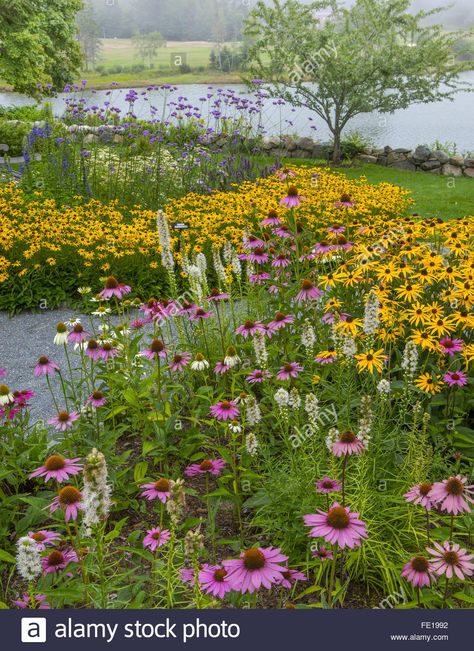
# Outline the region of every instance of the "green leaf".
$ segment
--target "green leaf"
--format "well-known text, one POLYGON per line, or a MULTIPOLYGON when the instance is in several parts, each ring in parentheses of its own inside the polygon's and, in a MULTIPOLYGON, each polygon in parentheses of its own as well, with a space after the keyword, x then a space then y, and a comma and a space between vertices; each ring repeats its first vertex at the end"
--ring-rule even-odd
POLYGON ((146 475, 148 468, 148 462, 144 461, 137 463, 134 469, 134 479, 137 483, 144 479, 146 475))
POLYGON ((0 561, 11 563, 15 563, 16 559, 8 552, 4 550, 0 550, 0 561))

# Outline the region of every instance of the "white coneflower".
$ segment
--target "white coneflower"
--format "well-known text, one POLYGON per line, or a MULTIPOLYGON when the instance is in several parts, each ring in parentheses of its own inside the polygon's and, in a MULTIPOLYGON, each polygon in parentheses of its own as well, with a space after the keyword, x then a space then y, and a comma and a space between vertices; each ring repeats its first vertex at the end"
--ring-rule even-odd
POLYGON ((191 369, 201 371, 206 369, 209 368, 209 363, 204 357, 201 353, 198 352, 195 356, 194 360, 191 364, 191 369))
POLYGON ((226 272, 221 260, 219 250, 213 249, 212 253, 213 257, 213 263, 215 271, 221 285, 225 285, 227 282, 226 272))
POLYGON ((184 479, 177 479, 175 480, 170 480, 170 496, 166 503, 166 510, 170 517, 171 523, 174 527, 178 524, 185 505, 185 498, 184 479))
POLYGON ((308 422, 312 431, 317 430, 318 425, 319 405, 319 401, 313 393, 310 393, 305 396, 304 408, 308 418, 308 422))
POLYGON ((354 338, 350 336, 345 336, 342 341, 341 350, 343 355, 349 358, 353 358, 357 351, 357 347, 354 338))
POLYGON ((156 223, 161 249, 161 258, 163 266, 169 273, 174 270, 174 258, 172 252, 170 236, 167 218, 162 210, 157 211, 156 223))
POLYGON ((56 334, 53 341, 55 345, 63 345, 67 343, 69 332, 67 327, 65 323, 61 322, 56 325, 56 334))
POLYGON ((10 389, 6 384, 0 384, 0 405, 5 405, 10 403, 13 402, 14 398, 13 394, 10 389))
POLYGON ((301 397, 297 388, 293 387, 290 391, 289 395, 289 399, 288 403, 291 409, 295 410, 295 411, 299 409, 301 405, 301 397))
POLYGON ((71 318, 65 321, 66 326, 71 327, 81 324, 81 319, 77 317, 71 317, 71 318))
POLYGON ((377 385, 377 390, 383 398, 389 395, 391 391, 391 386, 389 381, 385 379, 381 379, 377 385))
POLYGON ((233 346, 229 346, 226 351, 226 355, 224 359, 224 364, 229 367, 232 368, 238 365, 241 361, 240 357, 238 355, 236 350, 233 346))
POLYGON ((301 330, 301 341, 303 346, 306 350, 308 354, 311 354, 316 341, 316 337, 315 332, 313 327, 308 319, 306 319, 303 324, 301 330))
POLYGON ((370 395, 366 395, 361 398, 360 411, 360 419, 359 419, 357 436, 363 443, 366 449, 371 438, 370 434, 373 424, 373 413, 371 407, 372 398, 370 395))
POLYGON ((252 457, 256 455, 259 445, 258 440, 255 434, 250 432, 246 436, 245 441, 245 445, 247 453, 252 457))
POLYGON ((339 431, 337 427, 333 427, 329 429, 326 439, 326 445, 329 450, 332 450, 332 448, 334 444, 339 438, 339 431))
POLYGON ((246 418, 247 422, 250 426, 254 426, 260 422, 262 418, 260 407, 255 396, 249 395, 244 399, 244 403, 246 408, 246 418))
POLYGON ((268 352, 266 347, 265 336, 263 332, 257 331, 254 335, 252 339, 257 365, 261 368, 266 369, 268 360, 268 352))
POLYGON ((238 421, 234 420, 235 421, 230 421, 228 426, 230 431, 233 433, 240 433, 242 430, 242 426, 238 421))
POLYGON ((86 286, 78 287, 78 289, 77 290, 79 294, 84 295, 90 294, 92 290, 91 287, 86 286))
POLYGON ((97 316, 104 316, 111 313, 111 308, 104 306, 98 306, 92 313, 92 315, 97 316))
POLYGON ((204 547, 204 537, 198 528, 194 531, 190 529, 187 532, 184 539, 184 552, 186 557, 191 558, 197 555, 204 547))
POLYGON ((40 552, 34 539, 28 536, 24 536, 19 539, 17 543, 17 553, 16 557, 17 563, 17 570, 20 575, 25 581, 29 582, 33 581, 42 574, 41 557, 40 552))
POLYGON ((405 371, 407 375, 412 376, 414 375, 417 369, 419 355, 417 346, 413 341, 408 341, 405 346, 405 347, 401 364, 401 368, 405 371))
POLYGON ((380 302, 377 296, 373 290, 371 290, 368 295, 365 305, 363 328, 364 333, 368 336, 373 336, 377 330, 379 323, 379 318, 380 302))
POLYGON ((104 455, 95 448, 94 448, 86 458, 83 472, 84 486, 82 492, 82 501, 84 510, 83 519, 83 523, 86 529, 87 535, 90 535, 90 530, 92 526, 97 524, 107 518, 110 510, 110 502, 111 488, 107 481, 108 477, 108 471, 104 455))

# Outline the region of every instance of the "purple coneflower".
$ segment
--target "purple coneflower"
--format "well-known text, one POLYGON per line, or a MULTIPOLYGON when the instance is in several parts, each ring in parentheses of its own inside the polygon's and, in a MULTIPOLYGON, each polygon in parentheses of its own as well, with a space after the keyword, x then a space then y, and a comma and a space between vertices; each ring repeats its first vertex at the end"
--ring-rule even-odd
POLYGON ((291 260, 287 256, 287 255, 282 253, 273 258, 272 263, 271 261, 271 266, 277 268, 285 268, 291 264, 291 260))
POLYGON ((86 402, 91 405, 95 408, 98 408, 104 406, 107 402, 107 400, 104 394, 100 391, 94 391, 88 398, 86 402))
POLYGON ((285 569, 282 574, 280 579, 277 581, 278 585, 279 585, 290 590, 297 581, 306 581, 307 579, 306 575, 301 572, 297 570, 291 569, 285 569))
POLYGON ((80 473, 82 469, 82 465, 78 463, 79 458, 69 459, 65 458, 59 454, 55 454, 48 457, 43 465, 30 474, 28 478, 39 477, 44 477, 46 483, 49 479, 53 479, 60 483, 72 476, 80 473))
POLYGON ((278 584, 281 580, 282 575, 287 569, 279 563, 286 563, 288 557, 282 554, 280 549, 271 547, 265 548, 251 548, 242 552, 239 559, 224 560, 222 564, 228 573, 227 578, 233 590, 239 591, 243 594, 247 592, 252 593, 262 586, 268 589, 274 584, 278 584))
POLYGON ((283 181, 291 177, 295 177, 296 173, 293 171, 286 168, 281 168, 283 169, 280 169, 275 172, 275 176, 280 180, 283 181))
POLYGON ((164 344, 162 340, 156 338, 151 341, 149 348, 145 349, 139 354, 151 360, 157 358, 165 358, 168 352, 166 345, 164 344))
POLYGON ((62 537, 59 533, 46 530, 41 530, 36 532, 29 532, 28 535, 31 539, 35 541, 37 549, 40 551, 44 551, 46 549, 46 545, 51 544, 62 537))
POLYGON ((57 549, 54 549, 46 556, 41 559, 44 574, 59 572, 64 569, 72 562, 77 562, 77 556, 74 550, 65 550, 61 551, 57 549))
POLYGON ((341 491, 341 484, 336 480, 332 479, 328 477, 323 478, 315 482, 316 490, 317 492, 327 494, 341 491))
POLYGON ((331 451, 335 456, 340 457, 344 455, 358 455, 365 451, 365 447, 362 441, 358 438, 354 432, 348 430, 340 433, 339 438, 331 447, 331 451))
POLYGON ((100 354, 100 358, 106 361, 113 358, 117 355, 119 351, 117 347, 113 346, 113 343, 106 342, 101 345, 100 354))
POLYGON ((78 515, 78 510, 83 510, 82 495, 80 491, 72 485, 69 485, 62 488, 59 492, 58 496, 55 497, 50 505, 50 514, 61 508, 64 510, 65 519, 66 523, 70 520, 76 520, 78 515))
POLYGON ((331 244, 326 240, 320 240, 322 241, 316 243, 314 246, 314 252, 318 254, 325 254, 331 251, 333 248, 332 244, 331 244))
POLYGON ((415 556, 405 565, 401 575, 403 577, 415 587, 420 588, 424 586, 429 586, 437 581, 433 571, 433 567, 429 560, 422 556, 415 556))
POLYGON ((204 564, 199 574, 199 583, 202 590, 206 593, 222 599, 226 593, 232 590, 231 586, 227 578, 227 570, 223 567, 219 565, 212 565, 204 564))
POLYGON ((290 314, 286 314, 282 312, 278 311, 275 315, 273 320, 269 323, 267 327, 270 332, 275 332, 289 324, 294 323, 294 316, 290 314))
POLYGON ((301 202, 304 198, 299 194, 298 189, 294 186, 290 186, 287 191, 287 195, 280 200, 280 204, 288 208, 295 208, 299 206, 301 202))
POLYGON ((316 514, 309 514, 304 516, 304 524, 312 528, 309 534, 312 537, 323 537, 325 541, 331 544, 338 544, 342 550, 346 547, 353 548, 361 545, 362 539, 368 536, 365 524, 359 517, 358 512, 351 512, 348 507, 342 507, 336 501, 327 513, 321 510, 316 514))
POLYGON ((199 463, 193 464, 185 469, 184 474, 187 476, 194 476, 202 474, 211 474, 214 476, 218 476, 222 471, 225 466, 225 461, 222 459, 205 459, 199 463))
POLYGON ((449 513, 456 515, 463 511, 469 512, 472 510, 467 502, 474 503, 471 494, 473 494, 474 485, 470 485, 466 486, 467 478, 462 478, 459 474, 439 482, 434 483, 432 488, 428 495, 429 499, 439 508, 449 513))
POLYGON ((429 497, 429 494, 431 490, 433 485, 429 482, 422 482, 422 483, 412 486, 407 493, 403 494, 407 502, 411 502, 416 505, 420 505, 424 507, 427 511, 431 510, 433 505, 429 497))
POLYGON ((309 300, 316 300, 322 295, 322 291, 314 285, 314 283, 308 279, 301 280, 300 289, 296 297, 296 300, 298 303, 305 302, 309 300))
POLYGON ((243 243, 244 248, 249 248, 251 249, 264 247, 265 246, 265 242, 261 239, 253 235, 249 235, 249 237, 243 243))
POLYGON ((60 411, 57 416, 52 418, 48 420, 48 424, 53 425, 55 430, 61 431, 65 431, 72 428, 75 421, 79 420, 79 413, 75 412, 60 411))
POLYGON ((209 311, 207 311, 203 308, 201 307, 197 307, 194 312, 190 314, 189 319, 192 321, 200 321, 212 317, 213 313, 209 311))
POLYGON ((34 369, 34 376, 39 377, 42 375, 50 376, 55 374, 59 369, 58 365, 50 360, 45 356, 40 356, 36 365, 34 369))
POLYGON ((123 284, 119 284, 115 277, 111 276, 107 280, 104 288, 99 294, 100 297, 104 299, 109 299, 113 297, 120 299, 125 295, 131 292, 131 288, 128 286, 123 284))
POLYGON ((153 553, 158 548, 162 546, 170 540, 171 534, 169 530, 163 529, 159 527, 155 527, 147 530, 147 534, 144 538, 143 543, 144 548, 149 548, 153 553))
POLYGON ((72 330, 68 335, 68 341, 77 344, 81 344, 85 342, 89 334, 80 323, 75 323, 72 330))
POLYGON ((250 384, 260 383, 262 382, 266 379, 271 378, 271 375, 268 371, 264 370, 256 369, 246 377, 246 381, 250 384))
POLYGON ((227 400, 223 400, 214 405, 210 406, 210 411, 211 415, 218 419, 222 421, 231 420, 238 418, 240 411, 235 400, 231 401, 227 400))
POLYGON ((468 381, 466 373, 459 371, 449 371, 443 375, 443 381, 449 386, 457 386, 462 387, 466 385, 468 381))
POLYGON ((333 224, 327 228, 328 232, 339 234, 344 233, 346 229, 345 228, 343 225, 339 224, 333 224))
POLYGON ((262 220, 261 225, 264 226, 278 226, 281 222, 280 218, 279 218, 277 213, 274 209, 270 209, 268 213, 266 218, 262 220))
POLYGON ((350 196, 348 194, 344 193, 338 202, 334 203, 334 207, 348 207, 352 208, 354 206, 354 202, 352 201, 350 196))
POLYGON ((455 355, 457 353, 462 351, 463 347, 463 341, 459 339, 442 338, 439 343, 442 352, 451 356, 455 355))
POLYGON ((34 602, 33 604, 30 597, 27 593, 23 593, 22 598, 12 601, 13 605, 21 609, 50 609, 51 607, 48 602, 46 595, 38 594, 33 597, 34 602))
POLYGON ((218 289, 212 289, 209 295, 206 300, 213 301, 227 300, 231 297, 229 293, 222 292, 218 289))
POLYGON ((322 561, 329 560, 333 560, 334 556, 332 550, 329 549, 322 545, 321 545, 317 548, 319 549, 314 549, 312 552, 313 557, 318 559, 322 561))
POLYGON ((159 499, 164 505, 171 494, 171 485, 169 480, 165 478, 162 478, 154 482, 146 484, 141 486, 142 489, 146 489, 140 495, 151 501, 157 499, 159 499))
POLYGON ((230 369, 231 367, 225 364, 225 362, 221 360, 217 362, 214 368, 214 372, 219 375, 219 374, 223 374, 227 373, 230 369))
POLYGON ((179 371, 189 364, 192 356, 189 352, 182 352, 184 353, 179 353, 174 356, 171 361, 169 368, 173 373, 179 371))
POLYGON ((95 360, 99 359, 101 355, 99 354, 101 353, 99 344, 96 339, 92 338, 88 340, 85 350, 86 355, 90 357, 91 359, 95 360))
POLYGON ((471 561, 474 556, 467 553, 466 549, 461 549, 458 544, 445 541, 442 545, 437 542, 432 543, 434 548, 426 548, 433 558, 431 560, 433 570, 439 575, 445 574, 447 579, 451 579, 454 574, 461 580, 465 580, 466 576, 472 576, 474 569, 474 565, 471 561))
POLYGON ((295 362, 286 363, 281 367, 276 376, 280 380, 288 380, 292 378, 296 378, 301 371, 303 371, 303 367, 299 363, 295 362))

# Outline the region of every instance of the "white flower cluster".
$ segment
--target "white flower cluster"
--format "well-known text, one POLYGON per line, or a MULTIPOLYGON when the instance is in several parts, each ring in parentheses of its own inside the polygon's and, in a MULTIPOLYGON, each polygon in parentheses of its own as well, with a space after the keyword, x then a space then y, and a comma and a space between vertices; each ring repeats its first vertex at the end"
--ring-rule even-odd
POLYGON ((365 448, 368 448, 368 445, 371 438, 370 434, 373 426, 373 413, 371 406, 372 399, 370 395, 366 395, 361 398, 360 411, 359 428, 356 436, 361 440, 365 448))
POLYGON ((371 290, 368 295, 365 305, 363 328, 364 333, 368 336, 374 335, 379 325, 379 317, 380 303, 378 298, 373 290, 371 290))
POLYGON ((296 387, 294 387, 290 390, 289 397, 289 404, 290 408, 296 411, 300 409, 301 403, 301 397, 296 387))
POLYGON ((265 369, 267 368, 268 358, 268 352, 266 346, 264 333, 257 331, 254 335, 252 340, 257 364, 260 368, 265 369))
POLYGON ((274 395, 274 399, 277 404, 279 408, 280 414, 286 422, 288 419, 288 409, 290 401, 290 396, 287 390, 283 388, 279 388, 274 395))
POLYGON ((247 422, 250 426, 254 426, 262 420, 261 411, 258 403, 255 397, 251 395, 249 395, 244 399, 244 403, 246 408, 246 418, 247 422))
POLYGON ((242 274, 242 265, 237 253, 234 248, 231 242, 226 241, 223 252, 224 261, 228 264, 232 265, 233 271, 239 281, 240 281, 242 274))
POLYGON ((415 374, 417 368, 419 355, 417 346, 414 342, 408 341, 405 346, 405 347, 401 364, 401 368, 405 371, 407 375, 412 376, 415 374))
POLYGON ((184 540, 184 550, 185 554, 188 558, 192 558, 201 551, 204 547, 204 537, 199 528, 195 530, 189 529, 186 534, 184 540))
POLYGON ((308 354, 311 354, 316 341, 316 337, 314 329, 308 319, 306 319, 303 324, 301 330, 301 341, 303 346, 308 354))
POLYGON ((158 234, 161 247, 161 258, 163 266, 170 274, 174 268, 174 258, 172 252, 168 221, 165 214, 162 210, 157 211, 156 222, 158 234))
POLYGON ((111 488, 107 481, 108 477, 108 471, 104 455, 95 448, 94 448, 86 458, 83 473, 84 483, 84 487, 82 491, 82 500, 84 508, 83 524, 89 536, 91 527, 99 523, 108 516, 110 509, 110 502, 111 488))
POLYGON ((328 433, 325 441, 327 446, 328 450, 331 450, 334 444, 339 438, 339 431, 337 427, 333 427, 328 430, 328 433))
POLYGON ((343 355, 349 358, 353 358, 357 352, 357 348, 356 343, 354 338, 350 336, 345 336, 342 340, 341 346, 341 350, 343 355))
POLYGON ((317 430, 318 426, 319 402, 317 398, 313 393, 310 393, 305 396, 305 401, 304 408, 308 418, 308 422, 311 429, 314 433, 317 430))
POLYGON ((255 434, 251 432, 246 435, 245 441, 245 445, 247 453, 252 457, 256 455, 259 445, 258 440, 255 434))
POLYGON ((170 480, 170 496, 166 503, 166 510, 170 517, 171 524, 175 527, 179 522, 181 516, 185 505, 185 497, 184 480, 179 478, 175 480, 170 480))
POLYGON ((386 397, 390 394, 391 390, 391 386, 389 381, 385 379, 381 379, 378 383, 377 386, 377 390, 382 397, 386 397))
POLYGON ((40 553, 34 540, 27 536, 19 538, 17 545, 17 554, 16 558, 17 562, 17 570, 22 578, 29 582, 33 581, 42 574, 42 570, 40 553))

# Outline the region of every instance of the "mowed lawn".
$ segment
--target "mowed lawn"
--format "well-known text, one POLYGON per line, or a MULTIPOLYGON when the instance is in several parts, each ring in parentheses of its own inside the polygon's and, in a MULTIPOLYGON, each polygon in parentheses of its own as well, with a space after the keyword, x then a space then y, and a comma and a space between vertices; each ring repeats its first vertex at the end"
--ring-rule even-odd
MULTIPOLYGON (((459 178, 441 176, 425 172, 416 172, 406 171, 370 164, 354 164, 353 166, 337 168, 338 172, 345 174, 350 179, 356 179, 364 177, 371 183, 389 182, 399 185, 410 191, 415 203, 412 212, 424 217, 439 217, 444 219, 459 218, 474 214, 474 179, 463 177, 459 178)), ((319 164, 326 166, 327 162, 292 159, 288 159, 284 162, 288 164, 314 165, 319 164)))

